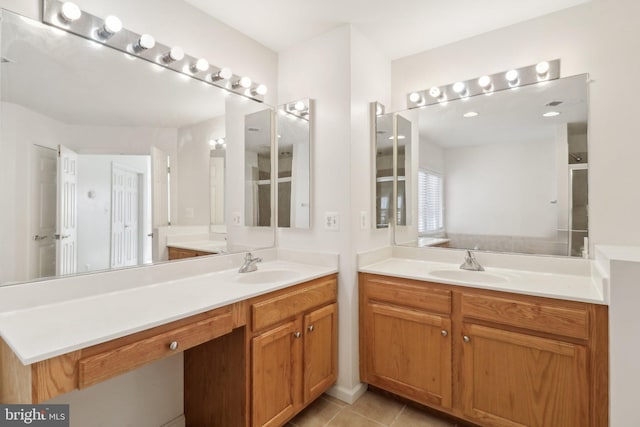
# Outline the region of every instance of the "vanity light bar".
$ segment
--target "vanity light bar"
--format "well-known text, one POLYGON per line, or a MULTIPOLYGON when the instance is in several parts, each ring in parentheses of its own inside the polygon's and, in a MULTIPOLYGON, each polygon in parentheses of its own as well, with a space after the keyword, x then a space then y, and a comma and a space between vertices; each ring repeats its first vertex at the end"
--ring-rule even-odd
POLYGON ((138 34, 123 28, 119 19, 113 16, 103 19, 82 11, 72 2, 56 0, 43 0, 43 13, 42 22, 44 23, 142 59, 162 67, 170 69, 206 83, 263 103, 267 89, 265 85, 251 81, 248 77, 233 74, 228 68, 211 66, 204 67, 205 59, 188 55, 180 48, 167 46, 157 42, 149 34, 138 34), (119 27, 114 29, 112 20, 119 22, 119 27), (235 85, 241 81, 246 85, 235 85), (199 63, 201 67, 195 67, 199 63))
POLYGON ((475 79, 464 81, 459 81, 448 85, 431 87, 432 88, 412 92, 406 95, 406 104, 408 109, 417 108, 458 99, 464 99, 473 96, 492 93, 498 91, 529 85, 560 78, 560 58, 555 60, 547 61, 490 75, 485 75, 475 79))
POLYGON ((280 110, 284 113, 301 119, 309 122, 310 106, 310 100, 299 100, 285 104, 283 110, 280 110))

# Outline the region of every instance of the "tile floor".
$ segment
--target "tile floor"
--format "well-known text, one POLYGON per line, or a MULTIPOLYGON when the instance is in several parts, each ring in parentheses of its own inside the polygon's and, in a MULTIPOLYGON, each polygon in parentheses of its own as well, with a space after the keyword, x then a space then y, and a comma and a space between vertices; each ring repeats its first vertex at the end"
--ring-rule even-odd
POLYGON ((454 427, 459 426, 450 420, 442 419, 374 391, 369 390, 352 406, 326 395, 320 397, 288 423, 286 427, 378 427, 382 426, 393 427, 454 427))

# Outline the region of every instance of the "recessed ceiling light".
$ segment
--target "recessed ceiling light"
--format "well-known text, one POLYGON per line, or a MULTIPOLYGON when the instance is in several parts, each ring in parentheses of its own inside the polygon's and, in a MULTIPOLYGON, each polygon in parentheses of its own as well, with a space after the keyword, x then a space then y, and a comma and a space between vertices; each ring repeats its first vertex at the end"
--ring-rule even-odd
POLYGON ((479 113, 474 111, 470 111, 468 112, 463 114, 463 117, 468 118, 470 118, 475 117, 479 115, 479 113))
POLYGON ((543 114, 543 117, 555 117, 560 115, 562 113, 555 111, 550 111, 543 114))

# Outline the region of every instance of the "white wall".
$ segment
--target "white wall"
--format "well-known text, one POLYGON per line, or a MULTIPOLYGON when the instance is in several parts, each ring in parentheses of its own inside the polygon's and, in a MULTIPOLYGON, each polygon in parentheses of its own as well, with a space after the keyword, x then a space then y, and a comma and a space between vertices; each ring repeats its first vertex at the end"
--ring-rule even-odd
MULTIPOLYGON (((249 75, 256 81, 266 84, 270 90, 265 99, 267 103, 275 104, 277 89, 277 54, 253 40, 179 0, 138 0, 134 2, 127 0, 75 0, 79 6, 91 13, 100 16, 114 14, 120 17, 126 27, 140 33, 145 32, 153 34, 159 42, 168 45, 180 45, 190 54, 207 58, 212 64, 231 67, 235 73, 249 75)), ((141 378, 135 373, 122 377, 118 387, 110 389, 98 386, 84 391, 72 393, 57 399, 57 403, 71 403, 73 417, 72 426, 79 427, 87 425, 104 426, 157 426, 169 421, 182 413, 182 358, 171 358, 161 364, 155 364, 148 367, 146 378, 141 378), (126 391, 136 391, 132 395, 126 391), (109 404, 115 400, 117 404, 109 404)), ((0 6, 35 19, 40 20, 41 0, 0 0, 0 6)), ((25 210, 3 205, 1 211, 21 213, 25 210)), ((15 194, 7 200, 11 203, 21 204, 21 195, 15 194)), ((52 135, 45 132, 44 136, 51 139, 52 135)), ((13 158, 5 155, 3 148, 3 159, 13 158)))
POLYGON ((388 105, 390 66, 389 61, 364 37, 352 27, 343 26, 281 53, 279 63, 279 102, 283 103, 296 99, 310 97, 316 103, 312 129, 311 230, 278 229, 278 244, 282 247, 336 252, 340 254, 339 297, 339 375, 337 384, 332 393, 346 400, 354 398, 360 390, 358 366, 357 283, 355 252, 366 248, 388 246, 388 230, 375 230, 371 229, 372 195, 372 165, 369 120, 369 102, 378 100, 388 105), (323 219, 326 212, 339 213, 340 229, 338 233, 324 230, 323 219), (365 229, 360 227, 361 211, 366 215, 365 229))
POLYGON ((211 147, 208 140, 225 137, 225 116, 220 116, 206 121, 178 129, 178 157, 177 168, 178 174, 177 207, 177 216, 171 223, 175 225, 208 225, 210 221, 210 193, 209 189, 210 175, 210 155, 211 147))
POLYGON ((540 61, 559 58, 562 60, 562 76, 568 76, 592 71, 594 54, 592 45, 594 28, 596 28, 591 2, 572 8, 454 43, 393 61, 392 66, 392 111, 404 110, 406 106, 406 94, 413 91, 503 71, 516 67, 534 64, 540 61))
POLYGON ((554 139, 546 141, 531 141, 515 144, 511 143, 452 148, 444 150, 445 165, 444 184, 445 226, 447 232, 454 233, 555 238, 557 233, 557 204, 550 203, 556 196, 557 187, 555 161, 556 148, 554 139), (501 220, 496 222, 496 212, 500 212, 501 220))

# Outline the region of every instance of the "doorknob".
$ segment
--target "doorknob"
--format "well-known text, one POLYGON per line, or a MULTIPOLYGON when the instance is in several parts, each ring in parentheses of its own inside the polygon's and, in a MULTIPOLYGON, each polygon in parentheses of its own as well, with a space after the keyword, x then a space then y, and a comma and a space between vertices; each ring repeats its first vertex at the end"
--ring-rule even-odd
POLYGON ((54 239, 58 240, 65 239, 69 238, 70 236, 71 235, 66 235, 54 234, 54 239))
POLYGON ((154 233, 153 232, 148 234, 147 233, 147 237, 149 237, 153 238, 154 237, 154 233))
POLYGON ((33 238, 34 241, 40 241, 45 239, 49 236, 45 235, 35 235, 33 238))

